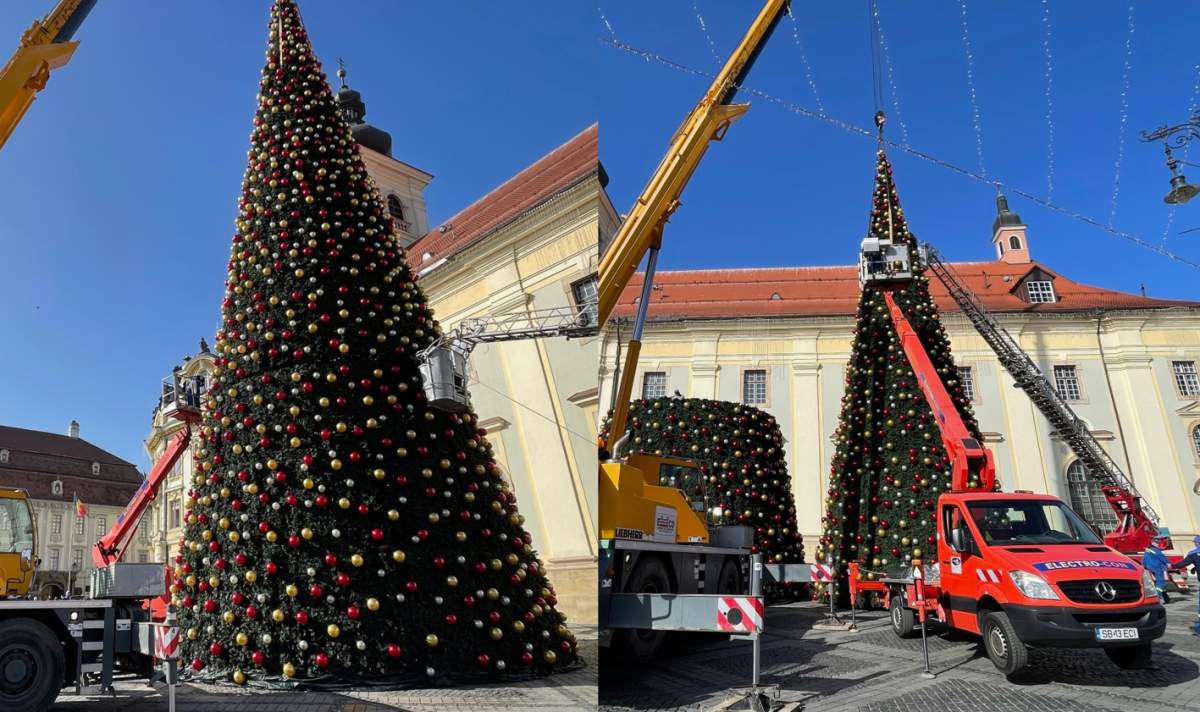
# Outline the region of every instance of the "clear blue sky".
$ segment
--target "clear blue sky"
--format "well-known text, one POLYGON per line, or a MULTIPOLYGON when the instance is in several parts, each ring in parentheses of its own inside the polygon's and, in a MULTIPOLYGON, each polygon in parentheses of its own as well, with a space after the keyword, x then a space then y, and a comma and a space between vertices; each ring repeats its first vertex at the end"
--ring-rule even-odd
MULTIPOLYGON (((217 329, 225 268, 267 37, 268 0, 169 2, 101 0, 75 37, 83 42, 70 65, 56 73, 0 156, 0 422, 7 425, 65 433, 69 419, 80 420, 82 436, 148 470, 143 446, 160 379, 217 329)), ((437 176, 427 192, 432 225, 449 216, 596 120, 594 61, 599 57, 592 7, 566 8, 554 0, 471 4, 300 0, 314 46, 332 78, 339 55, 346 60, 352 85, 364 94, 370 122, 393 133, 393 155, 437 176)), ((15 48, 21 32, 55 4, 50 0, 0 4, 0 63, 15 48)))
MULTIPOLYGON (((660 263, 665 269, 850 264, 866 227, 874 164, 874 141, 851 135, 744 94, 754 107, 711 149, 684 194, 682 207, 670 222, 660 263)), ((1050 0, 1054 122, 1054 201, 1108 222, 1120 130, 1120 101, 1129 3, 1050 0)), ((1047 193, 1047 136, 1042 2, 966 1, 986 174, 1040 196, 1047 193)), ((1168 177, 1161 146, 1140 143, 1138 130, 1185 121, 1200 55, 1195 39, 1200 9, 1194 2, 1167 7, 1139 0, 1134 5, 1135 27, 1116 226, 1158 244, 1166 227, 1168 177)), ((882 23, 910 141, 915 148, 977 171, 977 160, 959 2, 880 2, 882 23)), ((662 154, 667 138, 709 82, 604 45, 597 83, 600 106, 602 159, 612 180, 609 190, 619 211, 627 209, 662 154)), ((1200 273, 1011 195, 1010 202, 1028 225, 1033 256, 1074 279, 1133 293, 1144 283, 1150 296, 1200 299, 1200 273)), ((874 110, 866 1, 830 2, 795 1, 798 29, 825 111, 839 119, 870 127, 874 110)), ((989 260, 995 189, 891 150, 900 197, 915 233, 955 260, 989 260)), ((636 3, 629 0, 601 0, 600 5, 620 40, 712 73, 716 65, 689 0, 636 3)), ((785 18, 745 83, 802 106, 816 109, 789 21, 785 18)), ((761 3, 696 0, 722 59, 740 38, 761 3)), ((1166 247, 1200 262, 1200 231, 1178 236, 1177 232, 1200 226, 1200 201, 1179 207, 1166 247)), ((900 141, 900 120, 887 98, 888 136, 900 141)), ((594 34, 610 37, 597 14, 594 34)), ((1186 168, 1190 180, 1200 184, 1200 168, 1186 168)), ((1199 141, 1191 159, 1200 164, 1199 141)))

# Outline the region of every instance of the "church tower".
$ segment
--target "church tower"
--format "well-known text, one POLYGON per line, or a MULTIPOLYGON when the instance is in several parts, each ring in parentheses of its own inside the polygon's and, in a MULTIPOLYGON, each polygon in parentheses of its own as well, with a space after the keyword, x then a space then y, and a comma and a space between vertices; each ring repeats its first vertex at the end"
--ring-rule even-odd
POLYGON ((1031 262, 1026 232, 1026 228, 1018 214, 1010 210, 1005 196, 1001 193, 997 198, 997 215, 993 223, 993 232, 992 241, 996 248, 998 259, 1008 264, 1027 264, 1031 262))
POLYGON ((341 84, 336 96, 340 113, 350 126, 353 138, 359 143, 363 160, 394 220, 401 245, 406 248, 429 230, 424 190, 434 176, 391 156, 392 138, 389 133, 365 122, 366 107, 359 92, 349 87, 346 81, 347 72, 339 59, 338 75, 341 84))

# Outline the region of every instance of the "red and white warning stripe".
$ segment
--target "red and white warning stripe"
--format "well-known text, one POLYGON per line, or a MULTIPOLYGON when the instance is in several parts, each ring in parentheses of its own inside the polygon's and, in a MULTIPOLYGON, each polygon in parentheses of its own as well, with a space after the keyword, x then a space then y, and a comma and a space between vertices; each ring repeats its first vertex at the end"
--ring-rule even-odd
POLYGON ((815 563, 810 566, 811 576, 813 581, 824 582, 832 582, 834 579, 834 574, 831 568, 827 566, 817 563, 815 563))
POLYGON ((154 652, 155 658, 163 660, 178 658, 179 631, 178 627, 170 626, 160 625, 155 627, 154 652))
POLYGON ((763 622, 763 603, 760 597, 721 597, 718 602, 717 626, 721 631, 732 632, 752 633, 761 629, 763 622))
POLYGON ((1000 572, 994 569, 985 569, 981 568, 976 570, 977 578, 982 582, 1000 583, 1000 572))

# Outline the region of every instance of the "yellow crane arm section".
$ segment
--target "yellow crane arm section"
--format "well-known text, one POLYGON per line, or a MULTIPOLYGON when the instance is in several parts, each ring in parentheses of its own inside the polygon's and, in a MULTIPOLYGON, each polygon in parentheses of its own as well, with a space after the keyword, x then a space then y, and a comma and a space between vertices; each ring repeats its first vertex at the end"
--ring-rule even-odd
MULTIPOLYGON (((617 232, 600 262, 598 296, 599 325, 607 324, 620 296, 648 252, 659 249, 664 224, 679 205, 680 196, 712 141, 721 139, 731 123, 747 111, 748 104, 731 104, 739 86, 768 38, 787 10, 789 0, 766 0, 758 15, 705 94, 684 120, 672 137, 667 151, 617 232)), ((614 411, 609 431, 613 441, 623 435, 640 349, 641 328, 653 278, 654 264, 653 253, 647 271, 637 324, 626 351, 624 367, 614 402, 614 411)))
POLYGON ((18 49, 0 71, 0 149, 4 146, 40 90, 46 86, 51 70, 60 68, 68 62, 78 45, 71 37, 95 4, 96 0, 60 0, 57 6, 40 21, 36 21, 23 33, 18 49))

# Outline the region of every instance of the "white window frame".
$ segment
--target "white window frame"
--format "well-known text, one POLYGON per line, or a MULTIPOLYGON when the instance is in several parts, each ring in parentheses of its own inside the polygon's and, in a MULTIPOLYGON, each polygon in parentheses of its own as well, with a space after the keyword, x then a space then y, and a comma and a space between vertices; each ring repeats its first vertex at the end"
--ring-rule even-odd
POLYGON ((101 515, 95 518, 95 530, 98 536, 103 534, 107 532, 106 524, 107 524, 106 516, 101 515))
POLYGON ((594 273, 584 278, 571 283, 570 288, 572 302, 577 310, 583 307, 582 314, 587 321, 585 325, 594 325, 598 319, 598 275, 594 273))
POLYGON ((766 406, 769 401, 769 369, 763 368, 748 368, 741 371, 741 403, 754 406, 766 406), (756 388, 761 386, 762 392, 762 399, 753 401, 749 399, 749 388, 752 387, 756 388), (753 383, 749 382, 751 377, 757 378, 758 374, 762 374, 762 381, 753 383))
POLYGON ((1181 398, 1195 398, 1200 397, 1200 375, 1197 371, 1195 360, 1172 360, 1172 373, 1177 392, 1181 398))
POLYGON ((668 381, 667 373, 664 371, 647 371, 643 373, 642 386, 642 399, 649 399, 666 397, 667 393, 668 381), (651 386, 657 389, 661 387, 661 393, 655 394, 650 393, 651 386), (661 383, 651 383, 652 377, 656 380, 661 376, 661 383))
POLYGON ((84 533, 85 517, 81 517, 76 515, 74 530, 74 534, 81 537, 84 533))
POLYGON ((72 558, 71 565, 74 570, 82 570, 83 566, 83 549, 79 547, 72 548, 72 558))
POLYGON ((1074 364, 1056 364, 1052 368, 1055 389, 1063 400, 1070 402, 1082 402, 1085 398, 1078 366, 1074 364), (1060 380, 1060 369, 1070 369, 1069 377, 1073 380, 1074 394, 1064 392, 1063 383, 1071 384, 1065 371, 1060 380))
POLYGON ((977 393, 975 388, 974 371, 972 366, 968 365, 957 366, 957 375, 959 383, 963 390, 965 396, 970 403, 977 403, 977 393))
POLYGON ((56 512, 51 515, 50 534, 56 537, 62 535, 63 525, 63 514, 60 512, 56 512))
POLYGON ((1190 434, 1194 456, 1200 461, 1200 423, 1196 423, 1190 429, 1190 434))
POLYGON ((60 570, 61 560, 61 552, 56 546, 48 551, 48 564, 49 562, 48 570, 52 571, 56 571, 60 570))
POLYGON ((1114 530, 1118 524, 1116 516, 1100 488, 1099 482, 1089 474, 1083 462, 1076 459, 1068 465, 1066 472, 1067 487, 1071 508, 1088 522, 1105 534, 1114 530))
POLYGON ((1032 280, 1025 283, 1027 297, 1030 304, 1046 303, 1056 303, 1057 299, 1052 280, 1032 280))

